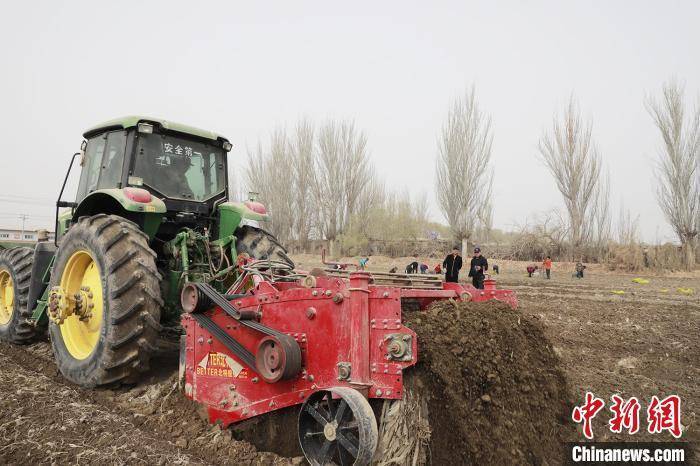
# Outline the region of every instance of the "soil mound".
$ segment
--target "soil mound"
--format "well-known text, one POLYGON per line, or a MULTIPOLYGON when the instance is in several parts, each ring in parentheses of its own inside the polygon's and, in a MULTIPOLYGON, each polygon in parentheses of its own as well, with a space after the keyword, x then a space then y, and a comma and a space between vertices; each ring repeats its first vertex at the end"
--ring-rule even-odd
POLYGON ((419 363, 415 370, 413 383, 427 402, 430 427, 429 462, 437 464, 555 464, 563 462, 563 442, 571 428, 568 422, 571 402, 565 378, 559 367, 559 361, 543 332, 543 326, 534 318, 525 316, 500 302, 476 303, 460 303, 447 301, 434 304, 426 311, 407 314, 407 323, 419 336, 419 363))

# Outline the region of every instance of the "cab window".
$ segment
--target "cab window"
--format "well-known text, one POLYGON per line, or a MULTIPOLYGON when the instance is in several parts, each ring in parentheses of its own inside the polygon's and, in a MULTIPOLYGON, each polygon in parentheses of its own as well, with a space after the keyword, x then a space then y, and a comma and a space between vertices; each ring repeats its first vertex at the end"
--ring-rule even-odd
POLYGON ((105 134, 94 137, 88 140, 85 155, 81 162, 82 167, 76 199, 76 202, 80 202, 88 193, 96 189, 99 177, 102 158, 104 153, 106 138, 105 134))
POLYGON ((148 187, 169 198, 196 201, 204 201, 224 192, 226 181, 223 149, 212 142, 202 142, 171 135, 141 134, 138 140, 135 164, 133 175, 142 178, 144 186, 148 187))
POLYGON ((101 166, 101 172, 98 185, 98 189, 109 188, 116 188, 121 180, 122 170, 124 158, 126 135, 125 131, 108 132, 106 143, 106 149, 103 154, 101 166))

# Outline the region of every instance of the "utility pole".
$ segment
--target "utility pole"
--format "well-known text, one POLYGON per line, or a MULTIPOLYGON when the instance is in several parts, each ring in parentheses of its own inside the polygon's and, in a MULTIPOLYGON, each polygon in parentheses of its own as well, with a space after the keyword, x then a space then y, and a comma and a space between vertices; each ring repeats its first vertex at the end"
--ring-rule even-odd
POLYGON ((22 221, 22 226, 20 240, 24 240, 25 223, 29 216, 25 214, 21 214, 19 217, 22 221))

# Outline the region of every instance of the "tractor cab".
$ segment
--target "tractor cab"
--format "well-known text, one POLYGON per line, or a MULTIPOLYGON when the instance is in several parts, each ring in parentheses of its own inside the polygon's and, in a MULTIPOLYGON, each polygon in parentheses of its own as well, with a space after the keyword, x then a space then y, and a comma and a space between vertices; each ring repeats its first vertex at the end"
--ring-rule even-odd
MULTIPOLYGON (((75 202, 64 202, 59 199, 60 206, 73 208, 69 219, 65 216, 66 223, 71 223, 80 217, 98 212, 124 215, 147 229, 145 213, 159 213, 162 224, 157 227, 168 237, 185 224, 194 225, 206 223, 212 217, 217 205, 228 200, 227 163, 226 156, 232 145, 227 139, 212 132, 153 118, 133 116, 105 122, 86 131, 80 155, 81 172, 75 202), (174 228, 168 228, 169 222, 174 228)), ((66 229, 58 225, 59 233, 66 229)))
POLYGON ((79 202, 91 193, 99 189, 134 187, 148 190, 153 195, 164 200, 169 210, 200 210, 191 204, 208 204, 227 196, 226 154, 231 148, 230 142, 214 133, 166 121, 141 117, 127 117, 98 125, 85 132, 86 143, 84 154, 81 161, 82 171, 76 201, 79 202))

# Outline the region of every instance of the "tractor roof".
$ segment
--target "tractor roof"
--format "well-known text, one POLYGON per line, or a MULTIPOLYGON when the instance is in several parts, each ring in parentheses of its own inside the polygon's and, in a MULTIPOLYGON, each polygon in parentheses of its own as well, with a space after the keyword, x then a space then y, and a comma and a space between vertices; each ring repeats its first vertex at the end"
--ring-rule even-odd
POLYGON ((82 135, 87 138, 109 129, 125 128, 135 127, 139 122, 144 121, 156 123, 160 125, 165 129, 191 135, 213 140, 221 139, 228 140, 227 138, 213 132, 157 118, 134 115, 113 119, 92 127, 82 135))

